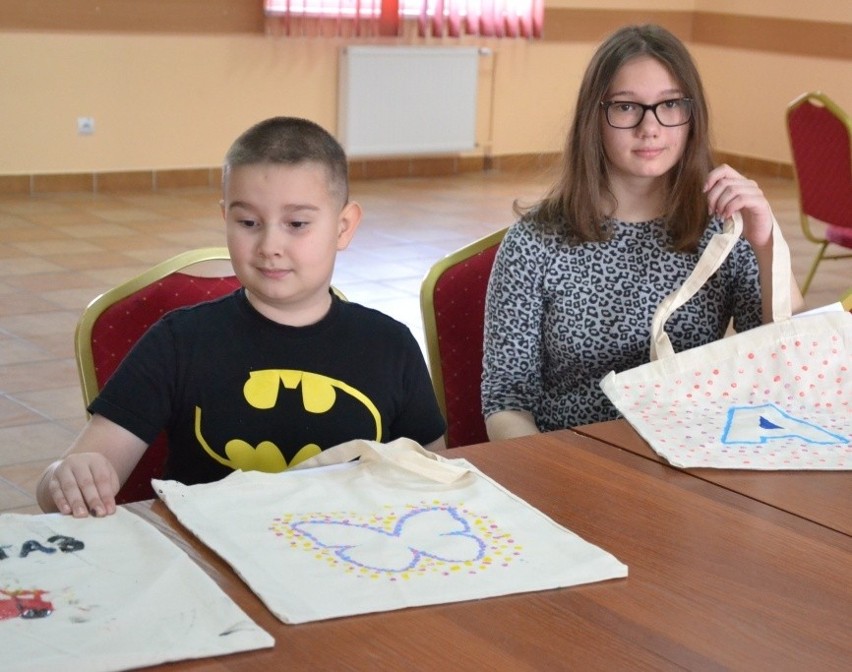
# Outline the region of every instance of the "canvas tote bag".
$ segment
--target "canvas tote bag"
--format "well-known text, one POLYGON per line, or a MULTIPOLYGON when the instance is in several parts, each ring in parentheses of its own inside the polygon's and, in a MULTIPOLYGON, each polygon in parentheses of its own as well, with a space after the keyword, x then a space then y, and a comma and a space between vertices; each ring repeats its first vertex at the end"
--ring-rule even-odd
POLYGON ((652 320, 651 362, 621 373, 610 372, 601 382, 602 389, 627 420, 657 453, 676 466, 776 470, 842 470, 852 468, 852 356, 852 315, 839 311, 823 311, 791 317, 789 250, 777 224, 773 219, 773 323, 675 354, 664 328, 668 317, 695 294, 727 257, 742 232, 742 219, 738 213, 726 223, 722 233, 714 235, 689 278, 660 304, 652 320))
POLYGON ((359 440, 341 444, 283 473, 235 472, 216 483, 188 486, 172 481, 154 481, 155 490, 181 522, 228 562, 280 621, 290 624, 425 605, 453 602, 588 583, 626 576, 628 568, 608 553, 576 536, 461 459, 445 460, 405 438, 385 444, 359 440))
POLYGON ((7 671, 109 672, 139 668, 166 662, 219 655, 274 646, 274 638, 257 626, 187 555, 151 525, 129 511, 120 508, 115 514, 104 518, 77 519, 57 514, 36 515, 0 514, 0 669, 7 671))

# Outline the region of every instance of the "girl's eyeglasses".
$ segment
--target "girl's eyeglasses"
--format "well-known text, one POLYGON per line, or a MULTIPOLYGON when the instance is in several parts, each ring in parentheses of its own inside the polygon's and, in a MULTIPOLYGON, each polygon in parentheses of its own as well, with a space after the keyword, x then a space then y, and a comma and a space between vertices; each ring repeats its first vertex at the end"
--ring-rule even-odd
POLYGON ((612 127, 618 129, 630 129, 639 126, 642 122, 647 111, 651 110, 659 123, 666 127, 675 127, 688 123, 692 117, 692 98, 683 98, 671 99, 648 105, 631 101, 602 101, 601 106, 605 112, 607 123, 612 127))

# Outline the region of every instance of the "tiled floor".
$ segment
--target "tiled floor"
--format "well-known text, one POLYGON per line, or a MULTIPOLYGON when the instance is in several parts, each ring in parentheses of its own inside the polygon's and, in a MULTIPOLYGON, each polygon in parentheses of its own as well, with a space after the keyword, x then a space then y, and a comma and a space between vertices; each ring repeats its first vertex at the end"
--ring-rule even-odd
MULTIPOLYGON (((66 448, 84 422, 85 415, 73 355, 73 331, 82 308, 97 294, 178 252, 195 247, 224 244, 215 190, 103 195, 62 194, 31 197, 0 196, 0 511, 38 512, 33 495, 34 481, 43 468, 66 448)), ((379 308, 408 324, 423 343, 418 297, 420 282, 431 264, 447 253, 512 221, 511 205, 514 198, 535 199, 546 185, 541 176, 530 174, 477 173, 445 178, 366 181, 353 183, 353 197, 364 205, 365 219, 350 249, 340 255, 334 282, 350 299, 379 308)), ((789 180, 769 178, 761 180, 792 249, 796 276, 803 279, 815 247, 800 234, 794 186, 789 180)), ((852 287, 852 261, 826 262, 808 294, 808 305, 817 306, 838 300, 844 288, 852 287)))

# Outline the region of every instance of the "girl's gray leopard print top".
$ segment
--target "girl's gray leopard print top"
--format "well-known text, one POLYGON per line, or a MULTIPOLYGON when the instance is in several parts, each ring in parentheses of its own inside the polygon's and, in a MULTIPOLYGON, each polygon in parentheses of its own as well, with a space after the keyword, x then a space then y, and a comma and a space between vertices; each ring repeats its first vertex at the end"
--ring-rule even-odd
MULTIPOLYGON (((608 241, 567 245, 557 233, 546 233, 530 219, 524 219, 511 226, 498 252, 490 279, 486 301, 482 395, 484 416, 503 410, 525 410, 531 412, 540 430, 547 431, 617 418, 618 413, 599 387, 599 382, 610 370, 620 372, 649 361, 650 322, 657 305, 686 279, 713 233, 721 232, 722 222, 714 217, 705 232, 696 253, 670 252, 662 219, 644 223, 611 222, 612 236, 608 241)), ((722 338, 732 318, 735 331, 743 331, 761 324, 761 303, 757 263, 750 245, 741 239, 723 265, 697 295, 673 314, 665 326, 676 352, 722 338)))

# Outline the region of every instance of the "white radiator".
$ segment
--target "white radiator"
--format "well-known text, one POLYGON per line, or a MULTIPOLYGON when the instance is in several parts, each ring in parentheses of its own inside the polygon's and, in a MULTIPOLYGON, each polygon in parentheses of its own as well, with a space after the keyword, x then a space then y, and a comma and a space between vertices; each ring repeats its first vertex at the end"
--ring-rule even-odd
POLYGON ((476 145, 476 116, 478 60, 478 48, 408 47, 388 47, 358 46, 343 48, 340 53, 338 128, 339 139, 350 157, 450 153, 474 149, 476 145))

